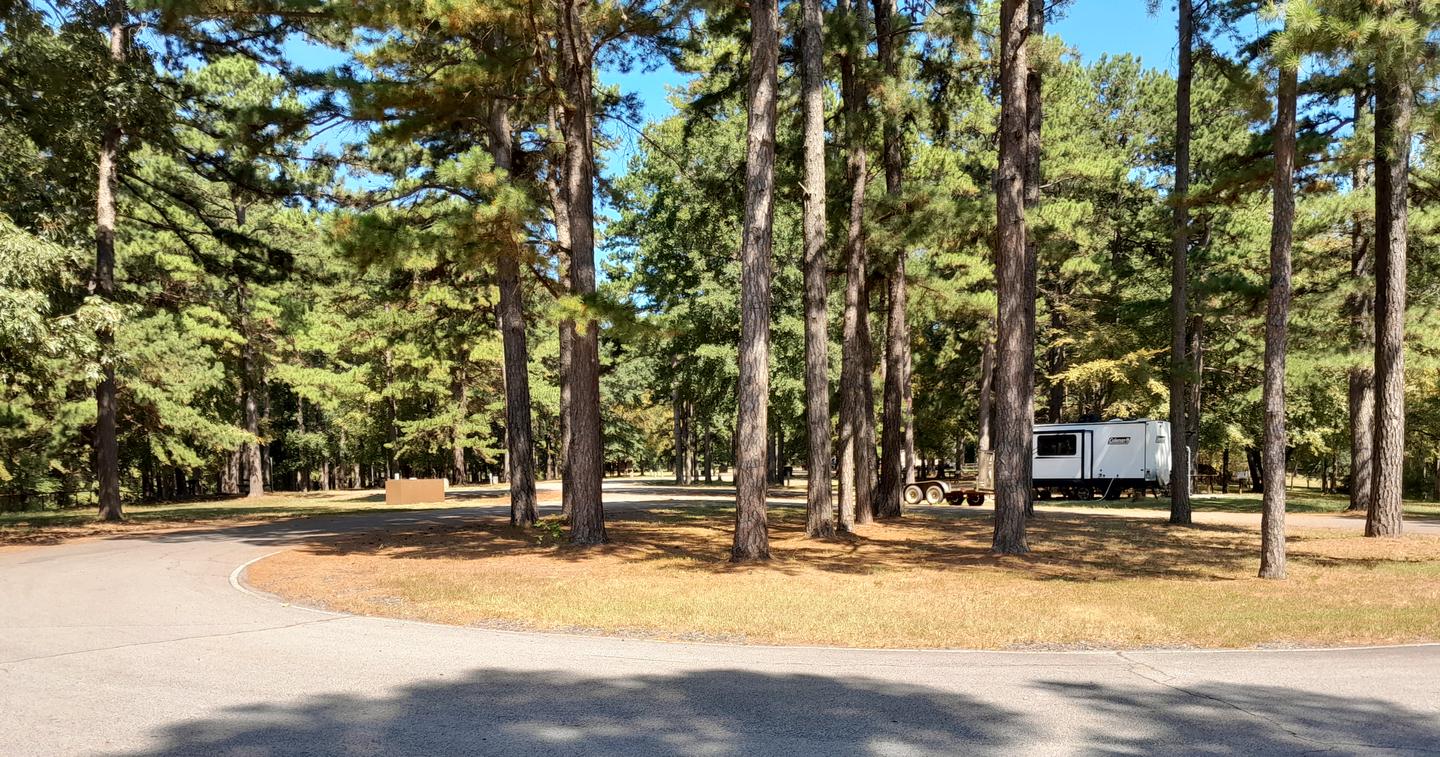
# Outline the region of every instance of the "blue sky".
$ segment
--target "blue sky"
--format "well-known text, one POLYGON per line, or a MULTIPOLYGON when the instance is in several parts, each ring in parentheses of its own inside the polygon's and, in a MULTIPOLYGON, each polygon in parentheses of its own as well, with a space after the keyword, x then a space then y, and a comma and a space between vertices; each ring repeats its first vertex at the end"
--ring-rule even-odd
MULTIPOLYGON (((1173 70, 1175 53, 1175 12, 1172 0, 1163 0, 1156 14, 1148 13, 1146 0, 1072 0, 1061 18, 1050 23, 1047 32, 1060 38, 1088 63, 1106 54, 1130 53, 1139 57, 1146 66, 1173 70)), ((667 100, 668 89, 684 84, 686 77, 667 66, 647 72, 638 67, 627 73, 603 69, 599 76, 604 83, 618 85, 623 92, 636 94, 640 98, 646 120, 661 120, 675 111, 667 100)), ((341 65, 347 57, 342 53, 293 40, 285 51, 292 59, 308 67, 319 68, 341 65)), ((622 167, 624 159, 634 148, 635 135, 630 129, 611 129, 612 136, 621 137, 620 155, 611 157, 612 170, 622 167)), ((359 134, 348 131, 319 140, 333 147, 333 138, 344 140, 359 138, 359 134)))
MULTIPOLYGON (((1059 19, 1050 23, 1046 33, 1059 37, 1078 52, 1084 62, 1092 62, 1105 54, 1131 53, 1139 57, 1147 67, 1173 70, 1175 63, 1175 10, 1170 0, 1164 0, 1154 16, 1147 11, 1146 0, 1074 0, 1059 19)), ((667 88, 682 85, 687 78, 667 66, 655 71, 634 70, 628 73, 601 71, 601 80, 607 84, 618 85, 623 92, 636 94, 641 98, 647 120, 659 120, 675 112, 667 101, 667 88)))

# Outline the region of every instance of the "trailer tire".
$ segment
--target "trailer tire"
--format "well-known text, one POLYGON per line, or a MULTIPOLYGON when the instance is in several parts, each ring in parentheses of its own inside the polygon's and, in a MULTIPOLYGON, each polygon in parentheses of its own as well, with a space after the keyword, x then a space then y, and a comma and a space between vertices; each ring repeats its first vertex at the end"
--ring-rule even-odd
POLYGON ((1094 495, 1093 487, 1088 486, 1075 487, 1073 498, 1080 501, 1089 501, 1093 499, 1094 495))
POLYGON ((933 483, 926 486, 924 492, 924 497, 927 504, 934 505, 941 504, 945 498, 945 491, 943 486, 938 483, 933 483))
POLYGON ((980 506, 984 504, 985 500, 985 495, 981 493, 971 493, 966 495, 966 501, 969 506, 980 506))
POLYGON ((926 497, 920 486, 914 484, 910 484, 905 486, 903 493, 904 502, 909 505, 914 505, 919 504, 926 497))

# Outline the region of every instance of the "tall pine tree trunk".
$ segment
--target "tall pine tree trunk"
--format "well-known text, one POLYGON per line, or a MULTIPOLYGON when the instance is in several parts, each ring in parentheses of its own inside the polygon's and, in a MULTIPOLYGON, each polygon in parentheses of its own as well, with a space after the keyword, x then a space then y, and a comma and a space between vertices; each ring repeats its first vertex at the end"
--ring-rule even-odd
POLYGON ((1172 246, 1171 305, 1172 319, 1169 410, 1171 459, 1171 502, 1170 523, 1187 524, 1191 523, 1190 478, 1191 463, 1188 436, 1187 403, 1190 365, 1187 359, 1188 295, 1188 258, 1189 236, 1188 199, 1190 167, 1192 52, 1193 11, 1191 0, 1178 0, 1178 68, 1176 98, 1175 179, 1170 199, 1173 215, 1172 246))
POLYGON ((1200 428, 1202 392, 1204 381, 1204 318, 1198 305, 1190 314, 1190 321, 1187 331, 1187 344, 1189 375, 1186 398, 1186 443, 1189 454, 1189 471, 1192 475, 1197 471, 1200 428))
MULTIPOLYGON (((110 327, 102 326, 97 335, 102 360, 100 381, 95 388, 97 417, 94 441, 99 516, 106 521, 119 521, 124 519, 120 495, 117 421, 117 389, 113 359, 114 334, 110 327)), ((108 113, 98 156, 98 179, 96 199, 96 264, 92 288, 92 293, 104 300, 114 299, 114 283, 116 224, 117 215, 115 193, 117 166, 123 133, 118 113, 108 113)), ((104 6, 110 24, 108 40, 112 73, 118 80, 126 61, 128 7, 124 0, 111 0, 104 6)))
MULTIPOLYGON (((386 421, 387 435, 386 480, 402 477, 399 453, 399 436, 400 438, 398 401, 393 391, 386 391, 387 416, 386 421)), ((386 387, 393 387, 395 382, 392 350, 388 347, 382 351, 382 362, 386 387)))
MULTIPOLYGON (((562 65, 566 90, 564 119, 566 135, 565 197, 568 205, 571 248, 569 279, 572 294, 584 298, 593 297, 596 287, 594 248, 593 146, 593 44, 584 17, 589 4, 580 0, 565 0, 561 14, 562 65)), ((570 443, 566 451, 569 478, 564 482, 571 495, 570 531, 573 544, 598 544, 607 541, 602 498, 603 456, 599 387, 598 322, 588 314, 583 323, 576 324, 571 342, 570 389, 570 443)))
POLYGON ((699 477, 699 447, 695 417, 695 408, 693 402, 686 402, 686 409, 688 484, 697 484, 699 477))
POLYGON ((873 522, 875 515, 875 497, 877 486, 878 461, 875 435, 874 390, 873 374, 875 366, 869 316, 871 309, 871 283, 867 277, 861 290, 860 320, 857 332, 858 349, 861 368, 860 376, 858 413, 856 421, 856 484, 857 498, 856 517, 858 523, 865 524, 873 522))
POLYGON ((241 398, 244 429, 252 437, 243 444, 241 450, 242 464, 247 482, 247 498, 258 498, 264 495, 264 467, 260 439, 260 410, 256 395, 259 370, 249 326, 249 307, 248 288, 243 277, 236 289, 237 307, 241 341, 241 398))
POLYGON ((803 165, 803 225, 805 340, 805 372, 807 451, 807 511, 806 534, 812 538, 832 538, 835 532, 829 465, 832 454, 830 420, 828 370, 827 280, 825 243, 826 225, 826 188, 824 118, 823 24, 820 0, 802 0, 800 37, 804 152, 803 165))
POLYGON ((451 475, 455 485, 460 485, 466 482, 467 476, 467 468, 462 428, 467 415, 468 397, 468 390, 463 372, 457 369, 456 373, 452 380, 451 393, 457 416, 456 425, 451 429, 452 465, 451 475))
POLYGON ((910 339, 907 337, 902 363, 905 368, 905 376, 902 387, 903 410, 905 419, 904 444, 904 483, 908 484, 916 482, 916 444, 913 390, 913 369, 910 339))
POLYGON ((709 484, 713 482, 712 448, 712 433, 711 420, 707 413, 704 429, 704 456, 703 463, 705 484, 709 484))
MULTIPOLYGON (((861 348, 862 332, 868 332, 867 259, 863 221, 868 156, 866 147, 867 95, 858 71, 864 45, 850 44, 839 53, 847 160, 847 181, 850 189, 845 249, 846 285, 842 323, 842 366, 840 396, 840 421, 838 462, 840 530, 849 532, 857 522, 869 522, 871 493, 863 472, 869 458, 862 451, 862 427, 869 410, 863 385, 869 382, 868 362, 861 348)), ((850 15, 858 28, 864 29, 863 5, 852 5, 850 0, 838 0, 837 15, 850 15)))
MULTIPOLYGON (((1370 239, 1363 213, 1356 211, 1351 228, 1351 284, 1353 288, 1347 303, 1350 318, 1352 349, 1365 361, 1351 368, 1348 375, 1348 406, 1350 425, 1350 465, 1351 477, 1347 510, 1357 512, 1367 510, 1371 497, 1374 435, 1375 431, 1375 389, 1373 364, 1375 331, 1373 263, 1370 239)), ((1367 109, 1370 93, 1363 87, 1357 87, 1354 97, 1354 123, 1359 124, 1367 109)), ((1363 162, 1358 161, 1352 172, 1352 191, 1357 193, 1369 186, 1369 173, 1363 162)))
MULTIPOLYGON (((568 452, 571 446, 571 358, 574 333, 574 322, 568 318, 560 320, 559 329, 558 381, 560 390, 559 413, 559 476, 562 483, 561 502, 561 515, 568 520, 571 514, 572 492, 570 481, 568 452)), ((565 161, 563 149, 557 157, 554 150, 547 150, 549 158, 545 181, 547 191, 550 197, 558 261, 562 287, 568 290, 571 247, 569 220, 570 213, 562 167, 565 161)), ((547 132, 553 138, 563 132, 556 106, 552 104, 547 109, 547 132)))
MULTIPOLYGON (((1063 419, 1066 390, 1064 382, 1055 377, 1065 369, 1066 355, 1064 347, 1053 343, 1045 351, 1045 369, 1049 382, 1046 398, 1045 418, 1047 423, 1059 423, 1063 419)), ((1065 318, 1059 307, 1060 294, 1056 293, 1050 302, 1049 321, 1051 333, 1058 335, 1064 333, 1066 326, 1065 318)))
POLYGON ((674 481, 678 486, 688 483, 686 473, 686 447, 687 440, 684 425, 684 401, 682 395, 678 368, 679 364, 679 355, 671 358, 672 394, 672 416, 673 460, 674 481))
POLYGON ((736 481, 737 495, 734 540, 730 558, 737 562, 769 559, 766 507, 766 445, 769 381, 769 322, 771 298, 771 269, 778 50, 778 9, 776 0, 751 0, 751 44, 745 174, 746 191, 741 253, 741 330, 739 357, 736 481))
POLYGON ((996 384, 998 403, 995 466, 996 503, 992 550, 1000 554, 1026 553, 1025 514, 1032 497, 1031 455, 1033 418, 1033 375, 1035 268, 1029 257, 1023 199, 1027 149, 1026 77, 1028 69, 1026 48, 1028 19, 1024 0, 1003 0, 1001 6, 1001 112, 997 215, 998 332, 999 336, 996 384))
POLYGON ((995 352, 996 340, 993 334, 994 328, 992 323, 990 331, 985 334, 982 350, 978 387, 977 452, 987 452, 993 450, 994 387, 995 369, 995 352))
POLYGON ((220 476, 219 493, 223 495, 235 495, 239 493, 240 462, 240 455, 239 450, 233 450, 225 454, 220 476))
MULTIPOLYGON (((896 517, 901 515, 901 497, 905 479, 905 430, 907 425, 904 387, 908 376, 909 331, 907 317, 907 291, 905 251, 902 244, 896 243, 886 276, 888 293, 881 434, 881 472, 874 505, 879 517, 896 517)), ((885 79, 884 89, 894 92, 900 88, 900 52, 904 42, 903 30, 909 20, 899 19, 902 31, 895 31, 895 0, 873 0, 873 5, 879 63, 885 79)), ((897 214, 904 215, 898 206, 903 188, 903 157, 898 108, 887 108, 883 115, 882 138, 882 160, 887 192, 897 214)))
POLYGON ((1259 573, 1260 578, 1283 579, 1286 573, 1285 512, 1286 498, 1283 473, 1287 443, 1285 409, 1285 378, 1287 347, 1287 328, 1291 296, 1291 254, 1294 214, 1293 179, 1295 154, 1297 81, 1298 68, 1280 64, 1277 92, 1277 113, 1274 135, 1275 164, 1270 262, 1269 295, 1266 320, 1263 398, 1265 423, 1263 443, 1267 480, 1263 497, 1261 559, 1259 573))
MULTIPOLYGON (((309 491, 310 485, 310 470, 303 460, 297 463, 296 477, 296 490, 301 491, 309 491)), ((297 430, 302 436, 307 432, 303 398, 297 396, 296 417, 297 430)))
POLYGON ((1393 60, 1377 64, 1375 119, 1376 286, 1375 307, 1375 429, 1372 490, 1365 530, 1366 536, 1394 537, 1403 534, 1402 504, 1404 449, 1404 319, 1406 303, 1408 211, 1407 190, 1411 143, 1411 121, 1414 96, 1410 79, 1412 73, 1393 60))
MULTIPOLYGON (((506 399, 506 435, 512 526, 524 528, 534 525, 538 519, 534 474, 534 452, 528 367, 528 345, 519 272, 521 249, 521 219, 514 219, 514 226, 503 231, 511 236, 502 243, 497 262, 497 276, 500 300, 500 321, 503 345, 506 399)), ((495 167, 509 178, 512 168, 513 139, 508 112, 502 100, 492 104, 490 124, 491 149, 495 167)))

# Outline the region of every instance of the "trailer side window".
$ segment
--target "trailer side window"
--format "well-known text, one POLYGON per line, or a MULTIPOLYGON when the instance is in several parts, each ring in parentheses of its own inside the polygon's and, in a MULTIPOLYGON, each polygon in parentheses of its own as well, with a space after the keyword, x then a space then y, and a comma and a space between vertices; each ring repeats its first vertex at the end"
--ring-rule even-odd
POLYGON ((1036 453, 1038 457, 1063 457, 1074 456, 1077 452, 1077 434, 1045 434, 1037 436, 1036 443, 1036 453))

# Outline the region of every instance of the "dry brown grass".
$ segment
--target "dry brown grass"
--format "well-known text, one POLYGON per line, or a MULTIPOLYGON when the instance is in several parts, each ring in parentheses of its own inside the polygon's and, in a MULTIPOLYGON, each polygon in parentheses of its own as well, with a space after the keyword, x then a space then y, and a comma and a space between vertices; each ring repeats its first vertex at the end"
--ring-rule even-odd
POLYGON ((989 554, 990 520, 947 511, 913 514, 834 542, 805 540, 802 514, 791 508, 773 511, 771 535, 775 560, 765 565, 736 566, 726 562, 731 513, 717 506, 610 514, 611 545, 587 549, 543 543, 497 519, 478 519, 462 527, 419 526, 413 530, 337 538, 266 559, 251 568, 248 579, 258 587, 300 602, 351 612, 458 624, 757 643, 898 647, 1030 648, 1049 647, 1211 647, 1393 643, 1440 639, 1440 536, 1413 536, 1400 540, 1368 540, 1332 530, 1297 531, 1290 538, 1290 580, 1275 582, 1254 579, 1259 544, 1253 528, 1217 523, 1177 529, 1156 520, 1087 513, 1044 512, 1030 525, 1031 555, 999 558, 989 554))

